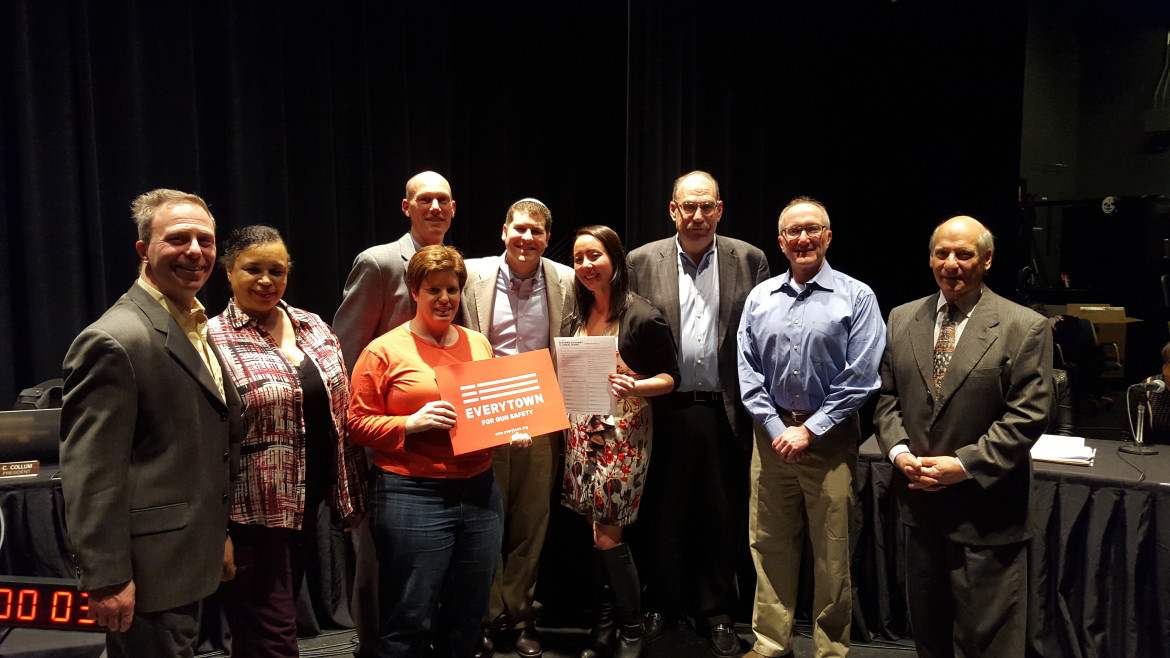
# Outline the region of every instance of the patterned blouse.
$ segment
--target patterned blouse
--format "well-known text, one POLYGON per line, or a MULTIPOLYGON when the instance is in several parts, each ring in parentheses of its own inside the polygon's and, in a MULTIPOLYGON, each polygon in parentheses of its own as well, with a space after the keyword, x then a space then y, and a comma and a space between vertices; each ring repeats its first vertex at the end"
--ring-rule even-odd
MULTIPOLYGON (((298 367, 289 361, 265 328, 230 301, 224 313, 208 321, 208 335, 221 351, 228 374, 243 399, 247 432, 241 447, 241 477, 236 481, 230 519, 239 523, 296 529, 301 529, 306 497, 306 448, 304 403, 298 367)), ((350 444, 345 433, 349 402, 349 385, 338 338, 319 316, 281 303, 280 307, 288 314, 294 328, 297 345, 315 365, 328 392, 333 429, 329 438, 335 447, 336 483, 331 485, 331 503, 343 517, 365 509, 367 468, 363 449, 350 444)), ((325 437, 313 437, 309 440, 325 440, 325 437)))

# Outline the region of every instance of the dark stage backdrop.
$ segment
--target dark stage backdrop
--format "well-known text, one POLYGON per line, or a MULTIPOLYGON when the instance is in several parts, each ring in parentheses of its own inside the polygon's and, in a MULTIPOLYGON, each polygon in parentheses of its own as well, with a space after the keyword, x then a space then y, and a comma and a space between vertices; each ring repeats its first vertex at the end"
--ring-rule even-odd
MULTIPOLYGON (((1016 209, 1025 22, 1025 2, 898 0, 703 3, 687 0, 342 2, 98 0, 2 0, 0 55, 0 408, 21 388, 57 375, 70 340, 132 284, 136 265, 128 203, 139 193, 162 185, 199 193, 210 202, 222 236, 238 225, 265 222, 284 232, 296 264, 287 299, 331 319, 353 257, 365 247, 397 238, 408 227, 399 208, 404 180, 417 171, 434 168, 451 179, 458 209, 449 240, 471 257, 500 252, 499 229, 507 204, 526 195, 542 198, 555 213, 551 256, 566 263, 572 231, 581 224, 609 223, 633 246, 671 234, 666 208, 672 179, 693 168, 709 169, 720 180, 727 209, 719 232, 758 243, 782 271, 774 220, 789 197, 807 193, 827 203, 836 233, 828 256, 833 266, 873 285, 884 309, 931 291, 925 243, 931 226, 952 213, 970 213, 985 220, 1002 240, 990 283, 1009 295, 1019 257, 1016 209)), ((229 292, 220 273, 200 296, 213 314, 222 309, 229 292)))

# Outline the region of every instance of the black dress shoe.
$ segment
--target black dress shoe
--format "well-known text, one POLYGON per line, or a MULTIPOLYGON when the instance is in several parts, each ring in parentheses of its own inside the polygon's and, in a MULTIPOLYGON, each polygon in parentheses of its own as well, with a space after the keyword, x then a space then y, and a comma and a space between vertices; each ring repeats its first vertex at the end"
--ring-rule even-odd
POLYGON ((718 624, 710 627, 710 643, 711 653, 715 656, 721 658, 731 658, 740 656, 741 652, 740 641, 732 626, 728 624, 718 624))
POLYGON ((643 616, 643 621, 645 630, 642 637, 644 643, 649 644, 659 637, 665 629, 666 622, 663 614, 656 612, 648 612, 643 616))
POLYGON ((494 654, 494 643, 492 637, 492 628, 484 627, 480 640, 472 654, 472 658, 491 658, 494 654))
POLYGON ((538 634, 535 628, 524 628, 518 630, 514 644, 514 649, 517 654, 529 658, 535 658, 542 655, 542 645, 538 634))

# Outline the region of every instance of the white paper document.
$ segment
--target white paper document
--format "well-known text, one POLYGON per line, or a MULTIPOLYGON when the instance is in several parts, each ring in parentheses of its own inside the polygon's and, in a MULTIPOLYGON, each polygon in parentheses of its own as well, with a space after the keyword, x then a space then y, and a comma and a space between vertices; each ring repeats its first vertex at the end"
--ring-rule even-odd
POLYGON ((1079 437, 1045 434, 1032 446, 1031 453, 1033 460, 1078 465, 1091 466, 1095 458, 1096 449, 1086 446, 1083 438, 1079 437))
POLYGON ((579 413, 611 415, 616 411, 615 399, 611 394, 609 375, 617 370, 617 338, 613 336, 582 336, 578 337, 556 337, 557 373, 565 408, 570 413, 579 413))

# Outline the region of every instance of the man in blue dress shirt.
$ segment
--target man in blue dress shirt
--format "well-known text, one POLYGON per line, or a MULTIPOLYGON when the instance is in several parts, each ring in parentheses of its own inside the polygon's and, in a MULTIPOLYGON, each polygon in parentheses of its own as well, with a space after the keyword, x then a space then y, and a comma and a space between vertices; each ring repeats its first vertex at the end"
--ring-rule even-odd
POLYGON ((813 635, 817 657, 847 655, 852 607, 850 571, 849 531, 857 520, 852 482, 860 438, 858 411, 880 385, 879 367, 887 336, 875 296, 868 286, 831 268, 824 257, 832 238, 828 213, 821 203, 806 197, 797 197, 780 213, 778 242, 790 265, 790 270, 755 287, 746 300, 738 334, 740 387, 743 402, 756 424, 752 462, 748 536, 758 577, 752 625, 757 641, 749 655, 774 657, 792 654, 791 636, 803 542, 807 531, 814 558, 813 635))

